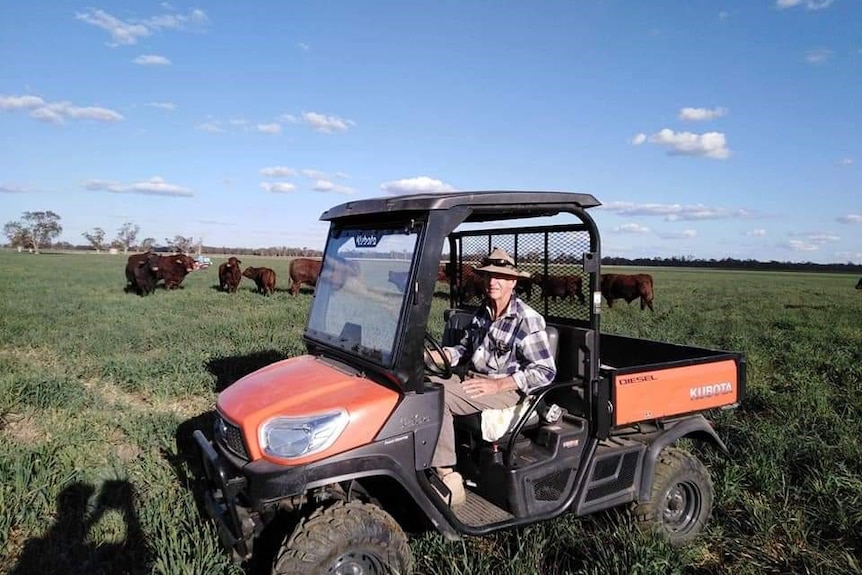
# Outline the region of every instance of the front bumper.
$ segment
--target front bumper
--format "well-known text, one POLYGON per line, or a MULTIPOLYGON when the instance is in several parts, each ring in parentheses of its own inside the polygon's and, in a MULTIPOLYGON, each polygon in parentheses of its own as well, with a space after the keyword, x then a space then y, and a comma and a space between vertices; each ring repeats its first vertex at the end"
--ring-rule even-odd
POLYGON ((203 493, 203 503, 208 515, 215 522, 222 545, 234 554, 235 559, 244 560, 251 556, 251 540, 256 530, 255 523, 247 507, 240 504, 239 495, 247 488, 247 481, 242 475, 231 473, 231 468, 224 458, 217 452, 213 445, 200 430, 195 430, 193 436, 200 450, 202 465, 207 485, 203 493))

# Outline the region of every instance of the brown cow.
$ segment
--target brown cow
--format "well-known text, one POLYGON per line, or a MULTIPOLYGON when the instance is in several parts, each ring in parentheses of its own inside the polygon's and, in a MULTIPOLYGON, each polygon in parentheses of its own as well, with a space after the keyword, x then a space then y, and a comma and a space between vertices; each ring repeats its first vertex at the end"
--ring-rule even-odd
MULTIPOLYGON (((320 276, 322 261, 308 258, 296 258, 290 261, 289 270, 291 281, 290 291, 292 295, 297 295, 303 282, 315 287, 320 276)), ((341 289, 345 284, 348 278, 359 276, 361 271, 357 262, 341 258, 337 256, 329 256, 327 260, 327 280, 334 289, 341 289)))
MULTIPOLYGON (((455 293, 460 295, 463 302, 474 297, 483 298, 485 294, 484 280, 483 275, 475 271, 473 264, 461 263, 460 268, 460 276, 455 278, 455 293)), ((444 281, 449 282, 453 268, 451 262, 444 264, 443 273, 444 281)), ((438 269, 438 280, 440 276, 440 272, 438 269)))
POLYGON ((298 295, 301 285, 304 283, 315 286, 319 277, 322 261, 308 258, 295 258, 290 261, 289 268, 289 274, 291 281, 290 291, 293 296, 298 295))
POLYGON ((125 271, 127 281, 126 292, 133 290, 140 296, 145 296, 154 291, 157 280, 157 276, 159 269, 159 255, 153 252, 148 252, 141 254, 134 254, 128 257, 127 265, 125 271))
POLYGON ((273 293, 276 285, 276 274, 271 268, 263 267, 253 267, 249 266, 243 271, 242 275, 254 281, 257 287, 257 291, 262 294, 267 296, 273 293))
POLYGON ((651 275, 647 274, 603 274, 601 278, 601 291, 607 302, 610 309, 615 299, 623 299, 629 304, 639 297, 641 310, 648 306, 653 312, 653 279, 651 275))
POLYGON ((862 289, 862 279, 861 277, 855 287, 855 289, 862 289))
POLYGON ((164 287, 168 290, 179 288, 186 275, 194 270, 194 259, 186 254, 179 253, 172 255, 166 255, 160 256, 157 275, 157 279, 164 280, 164 287))
POLYGON ((219 283, 219 289, 231 293, 235 293, 242 278, 242 271, 240 267, 241 261, 232 256, 227 261, 220 264, 218 269, 219 283))
POLYGON ((542 297, 546 299, 549 298, 556 302, 558 298, 564 301, 568 300, 573 302, 576 296, 580 304, 585 304, 585 297, 582 288, 582 278, 577 275, 562 275, 558 276, 549 274, 540 278, 539 283, 542 289, 542 297))

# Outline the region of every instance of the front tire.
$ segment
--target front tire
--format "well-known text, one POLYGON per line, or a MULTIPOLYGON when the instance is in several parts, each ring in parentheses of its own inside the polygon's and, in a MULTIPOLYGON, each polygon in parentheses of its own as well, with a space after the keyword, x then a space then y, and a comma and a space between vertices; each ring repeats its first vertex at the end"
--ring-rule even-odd
POLYGON ((357 502, 337 504, 328 508, 315 511, 308 519, 302 521, 285 540, 274 563, 273 575, 357 575, 410 574, 413 568, 413 558, 403 530, 391 516, 376 506, 357 502))
POLYGON ((635 518, 643 527, 651 529, 668 540, 674 546, 686 544, 695 539, 703 530, 710 517, 714 498, 714 488, 707 469, 695 456, 684 450, 671 447, 662 451, 656 465, 650 497, 648 501, 638 504, 635 508, 635 518))

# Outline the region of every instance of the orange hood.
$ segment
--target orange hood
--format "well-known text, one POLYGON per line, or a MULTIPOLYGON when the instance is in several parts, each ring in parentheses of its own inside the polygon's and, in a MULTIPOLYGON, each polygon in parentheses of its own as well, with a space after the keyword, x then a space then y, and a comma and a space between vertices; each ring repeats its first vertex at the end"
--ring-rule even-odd
POLYGON ((261 458, 284 464, 285 460, 262 453, 258 441, 258 430, 264 422, 275 416, 302 416, 330 412, 340 408, 346 410, 349 416, 349 423, 339 438, 326 450, 305 457, 288 460, 290 464, 303 464, 318 460, 371 442, 385 423, 398 401, 400 394, 363 376, 348 374, 333 367, 322 360, 309 355, 303 355, 271 364, 242 378, 220 393, 217 401, 218 411, 227 419, 240 427, 252 461, 261 458))

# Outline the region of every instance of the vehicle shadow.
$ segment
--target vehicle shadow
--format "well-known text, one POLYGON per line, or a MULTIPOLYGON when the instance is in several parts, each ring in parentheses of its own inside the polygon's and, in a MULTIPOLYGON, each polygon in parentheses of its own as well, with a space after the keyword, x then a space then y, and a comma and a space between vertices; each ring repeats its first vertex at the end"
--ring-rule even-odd
POLYGON ((219 392, 225 389, 244 376, 270 364, 287 358, 290 356, 275 350, 266 350, 245 355, 214 358, 207 362, 206 368, 215 378, 215 391, 219 392))
POLYGON ((111 574, 126 574, 130 575, 149 573, 151 552, 135 511, 135 491, 130 482, 122 480, 111 480, 104 483, 94 499, 95 486, 82 482, 74 482, 65 487, 57 496, 56 520, 44 536, 30 539, 24 545, 17 563, 8 575, 41 575, 51 573, 72 573, 84 575, 111 574), (89 534, 91 529, 112 509, 121 514, 125 523, 125 537, 121 541, 106 543, 92 543, 89 534))

